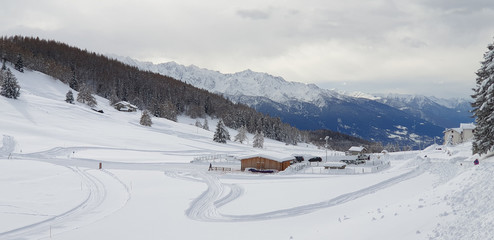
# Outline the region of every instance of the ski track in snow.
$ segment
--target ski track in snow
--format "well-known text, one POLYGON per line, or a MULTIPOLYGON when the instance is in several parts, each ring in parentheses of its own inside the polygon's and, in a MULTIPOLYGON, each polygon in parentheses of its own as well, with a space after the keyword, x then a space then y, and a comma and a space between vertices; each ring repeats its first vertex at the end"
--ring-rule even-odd
MULTIPOLYGON (((67 211, 39 222, 35 223, 15 229, 0 233, 0 238, 4 238, 8 239, 15 238, 19 238, 29 236, 33 236, 45 232, 51 228, 49 227, 57 227, 57 225, 62 225, 79 216, 82 214, 92 211, 102 204, 106 196, 106 189, 102 182, 88 173, 77 168, 67 167, 80 177, 86 187, 89 191, 86 198, 79 204, 73 208, 67 211)), ((50 234, 42 234, 47 236, 50 234)))
POLYGON ((310 213, 322 209, 346 203, 399 183, 418 176, 425 172, 425 168, 423 167, 417 167, 410 171, 395 177, 383 181, 374 185, 352 192, 344 194, 329 200, 312 204, 304 205, 286 209, 250 215, 231 215, 221 214, 217 209, 236 199, 243 194, 243 190, 240 186, 233 184, 222 184, 217 175, 201 172, 195 173, 209 188, 205 191, 192 202, 190 207, 186 211, 186 215, 190 218, 195 220, 215 222, 248 221, 255 221, 291 217, 310 213), (226 196, 221 197, 225 191, 229 191, 226 196))
MULTIPOLYGON (((81 184, 83 184, 88 191, 85 199, 77 205, 65 212, 55 215, 30 214, 32 215, 49 217, 49 218, 25 226, 0 233, 0 239, 11 239, 41 236, 49 236, 52 228, 57 229, 57 233, 74 229, 86 224, 87 222, 81 223, 80 220, 82 215, 95 215, 92 219, 95 221, 111 214, 115 211, 121 208, 127 204, 131 197, 131 193, 128 186, 112 173, 104 169, 98 170, 92 170, 90 169, 82 170, 78 167, 58 164, 64 166, 74 172, 81 180, 81 184), (121 200, 120 206, 116 209, 108 209, 101 205, 111 202, 112 205, 116 205, 116 200, 107 198, 108 191, 104 181, 94 175, 89 173, 91 171, 101 171, 124 188, 127 196, 125 200, 121 200)), ((55 148, 44 152, 25 154, 16 154, 16 156, 22 156, 22 158, 39 157, 34 159, 38 161, 40 156, 48 158, 58 155, 62 152, 71 151, 76 148, 55 148)), ((0 150, 0 156, 8 156, 13 152, 15 145, 14 137, 4 135, 3 140, 3 144, 0 150)))
POLYGON ((49 236, 51 229, 56 229, 56 234, 71 230, 93 222, 111 214, 115 211, 123 207, 129 201, 131 197, 129 188, 113 174, 105 170, 100 171, 104 173, 122 185, 126 189, 127 198, 120 203, 120 207, 113 199, 108 199, 108 190, 104 182, 89 172, 99 170, 82 170, 77 167, 67 167, 80 177, 82 183, 88 191, 86 198, 76 206, 67 211, 38 222, 34 223, 15 229, 0 233, 0 239, 14 239, 19 238, 32 237, 36 238, 40 236, 49 236), (113 206, 117 205, 116 209, 112 208, 109 209, 102 205, 109 203, 113 206), (93 221, 87 221, 88 217, 83 217, 81 216, 93 215, 89 218, 93 221), (84 222, 80 222, 82 218, 84 222))

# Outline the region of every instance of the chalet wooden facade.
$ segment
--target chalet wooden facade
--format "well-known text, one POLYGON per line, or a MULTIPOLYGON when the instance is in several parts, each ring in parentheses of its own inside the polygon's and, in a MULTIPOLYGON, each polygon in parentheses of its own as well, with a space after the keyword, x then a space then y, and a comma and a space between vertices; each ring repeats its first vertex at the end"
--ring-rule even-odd
POLYGON ((289 167, 291 164, 295 159, 295 157, 291 157, 281 158, 281 159, 268 156, 264 155, 258 155, 260 154, 256 155, 246 156, 242 158, 241 159, 241 170, 244 171, 247 169, 252 168, 260 170, 268 169, 273 170, 282 171, 289 167))

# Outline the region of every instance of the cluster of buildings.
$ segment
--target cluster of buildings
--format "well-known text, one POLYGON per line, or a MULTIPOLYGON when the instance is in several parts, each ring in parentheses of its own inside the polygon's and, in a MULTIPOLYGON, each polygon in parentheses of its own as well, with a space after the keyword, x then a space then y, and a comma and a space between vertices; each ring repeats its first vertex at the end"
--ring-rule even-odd
POLYGON ((459 128, 449 128, 444 131, 444 145, 454 145, 462 143, 473 139, 475 130, 475 125, 472 123, 461 123, 459 128))

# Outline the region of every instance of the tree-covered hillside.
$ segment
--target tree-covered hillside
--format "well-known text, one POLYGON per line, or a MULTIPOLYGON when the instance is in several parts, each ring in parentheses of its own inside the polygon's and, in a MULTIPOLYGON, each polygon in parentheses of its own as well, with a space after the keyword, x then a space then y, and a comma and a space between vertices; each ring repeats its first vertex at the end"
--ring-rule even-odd
POLYGON ((16 63, 20 57, 25 67, 47 74, 61 80, 77 90, 82 85, 89 87, 93 92, 114 102, 124 100, 136 105, 141 109, 148 109, 155 117, 163 117, 174 120, 177 114, 184 114, 194 118, 209 116, 213 117, 222 118, 226 126, 236 129, 245 126, 249 132, 262 131, 266 137, 292 144, 307 140, 307 134, 283 122, 278 118, 270 117, 257 112, 248 106, 240 104, 235 104, 221 96, 197 88, 169 77, 146 71, 142 71, 105 56, 70 46, 66 44, 50 40, 42 40, 38 38, 16 36, 0 38, 0 53, 3 59, 12 63, 16 63))

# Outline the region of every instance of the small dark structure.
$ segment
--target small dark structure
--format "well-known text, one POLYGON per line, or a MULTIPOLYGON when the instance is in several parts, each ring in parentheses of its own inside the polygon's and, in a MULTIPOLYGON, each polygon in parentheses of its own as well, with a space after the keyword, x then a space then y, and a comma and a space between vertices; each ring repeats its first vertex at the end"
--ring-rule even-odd
POLYGON ((103 113, 105 112, 101 109, 93 108, 90 108, 94 111, 99 113, 103 113))
POLYGON ((303 162, 304 161, 304 157, 302 156, 293 156, 295 157, 295 161, 298 162, 303 162))
POLYGON ((256 173, 274 173, 274 170, 258 170, 253 168, 249 168, 251 169, 248 169, 248 171, 256 173))
POLYGON ((247 169, 252 168, 256 170, 270 170, 283 171, 291 165, 291 162, 295 160, 295 157, 277 158, 264 155, 260 154, 255 155, 247 156, 241 158, 241 170, 244 171, 247 169))
POLYGON ((322 158, 320 157, 313 157, 308 160, 310 162, 322 162, 322 158))
POLYGON ((342 162, 325 162, 327 163, 323 163, 325 164, 323 165, 325 169, 345 169, 347 164, 342 162))

